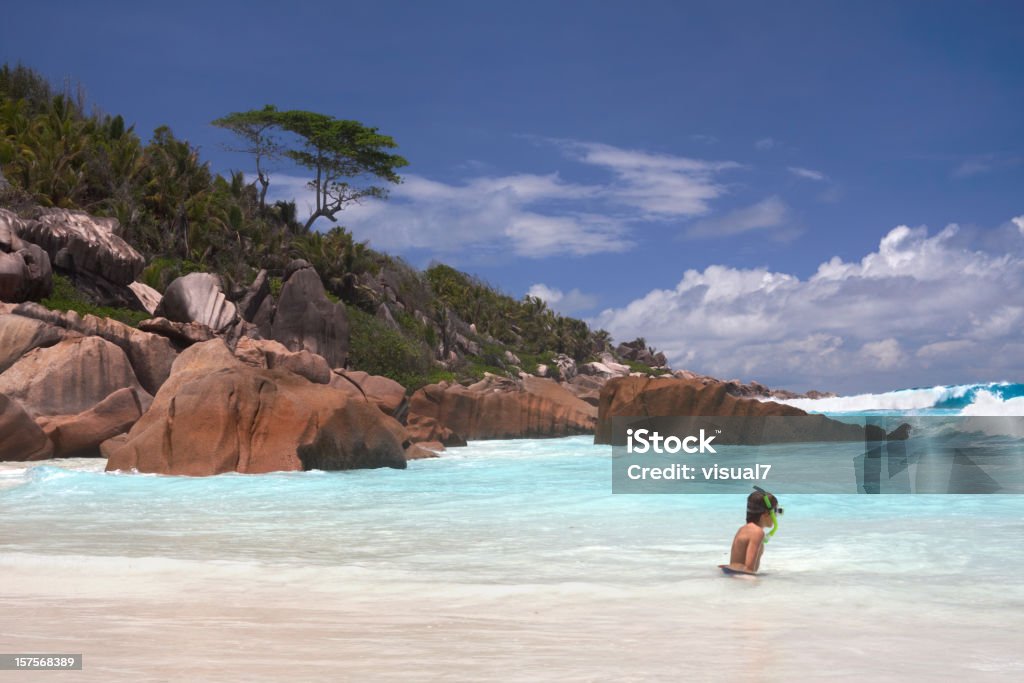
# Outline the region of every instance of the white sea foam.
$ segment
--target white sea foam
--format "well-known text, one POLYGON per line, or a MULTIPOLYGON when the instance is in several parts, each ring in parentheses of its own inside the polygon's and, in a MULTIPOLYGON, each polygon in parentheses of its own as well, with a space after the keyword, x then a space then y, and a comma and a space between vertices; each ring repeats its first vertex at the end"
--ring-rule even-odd
POLYGON ((926 388, 901 390, 876 394, 872 393, 844 396, 813 399, 808 398, 796 399, 785 399, 776 401, 811 412, 826 413, 844 413, 883 410, 907 411, 931 408, 941 401, 964 396, 974 385, 961 385, 952 387, 942 386, 926 388))
MULTIPOLYGON (((946 404, 955 404, 970 396, 972 401, 958 411, 961 415, 1024 415, 1024 401, 1019 397, 1004 398, 998 394, 999 389, 1012 386, 1008 383, 941 386, 900 390, 895 391, 813 399, 809 398, 789 399, 766 399, 793 406, 809 412, 843 414, 871 412, 899 412, 910 413, 935 409, 946 404)), ((950 408, 951 413, 958 409, 950 408)))
POLYGON ((988 390, 979 390, 975 396, 973 402, 961 410, 960 414, 966 416, 1024 416, 1024 397, 1017 397, 1005 399, 988 390))

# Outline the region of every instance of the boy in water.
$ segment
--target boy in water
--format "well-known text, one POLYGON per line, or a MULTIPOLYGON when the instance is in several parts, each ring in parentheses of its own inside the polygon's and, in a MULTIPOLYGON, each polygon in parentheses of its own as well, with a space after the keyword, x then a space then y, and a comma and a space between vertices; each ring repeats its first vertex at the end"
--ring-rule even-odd
POLYGON ((754 574, 758 571, 761 557, 767 541, 764 528, 773 527, 772 534, 777 524, 776 514, 782 514, 783 510, 779 506, 775 496, 755 486, 755 490, 747 498, 746 524, 737 531, 732 543, 729 568, 735 572, 754 574))

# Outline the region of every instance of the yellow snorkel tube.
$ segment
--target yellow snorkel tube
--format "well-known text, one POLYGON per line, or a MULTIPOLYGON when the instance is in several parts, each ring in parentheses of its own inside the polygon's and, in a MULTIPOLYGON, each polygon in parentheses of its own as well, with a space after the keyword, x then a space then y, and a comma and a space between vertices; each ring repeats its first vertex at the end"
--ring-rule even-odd
MULTIPOLYGON (((752 487, 762 494, 764 504, 772 519, 772 529, 764 537, 763 543, 767 544, 770 539, 776 532, 778 528, 778 518, 776 514, 776 510, 772 504, 770 495, 765 490, 757 486, 752 487)), ((781 507, 777 509, 779 514, 783 514, 783 510, 781 507)))

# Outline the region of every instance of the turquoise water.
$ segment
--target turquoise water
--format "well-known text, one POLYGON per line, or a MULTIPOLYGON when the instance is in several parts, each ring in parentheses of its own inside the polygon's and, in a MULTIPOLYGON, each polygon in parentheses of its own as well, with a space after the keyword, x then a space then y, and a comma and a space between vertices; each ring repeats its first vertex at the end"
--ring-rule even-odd
POLYGON ((714 566, 727 561, 730 538, 744 520, 743 495, 612 495, 609 450, 581 438, 478 442, 438 459, 412 462, 408 469, 191 478, 103 473, 101 460, 0 464, 0 627, 6 650, 84 652, 86 681, 129 675, 136 680, 281 680, 368 680, 606 680, 715 679, 754 672, 753 680, 837 678, 868 675, 881 681, 931 675, 1006 681, 1024 676, 1018 638, 1024 624, 1024 589, 1016 576, 1024 561, 1024 496, 911 496, 793 495, 782 498, 786 513, 755 580, 725 579, 714 566))

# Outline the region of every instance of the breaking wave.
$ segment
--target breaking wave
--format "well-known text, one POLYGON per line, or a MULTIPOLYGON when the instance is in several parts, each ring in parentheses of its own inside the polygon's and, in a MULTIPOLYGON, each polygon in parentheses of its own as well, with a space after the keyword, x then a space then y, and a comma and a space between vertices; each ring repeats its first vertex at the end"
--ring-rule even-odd
POLYGON ((1024 384, 1003 382, 998 383, 938 386, 927 388, 916 388, 880 393, 813 399, 791 399, 778 401, 810 412, 819 413, 920 412, 926 413, 931 412, 952 415, 989 416, 1024 415, 1024 384))

